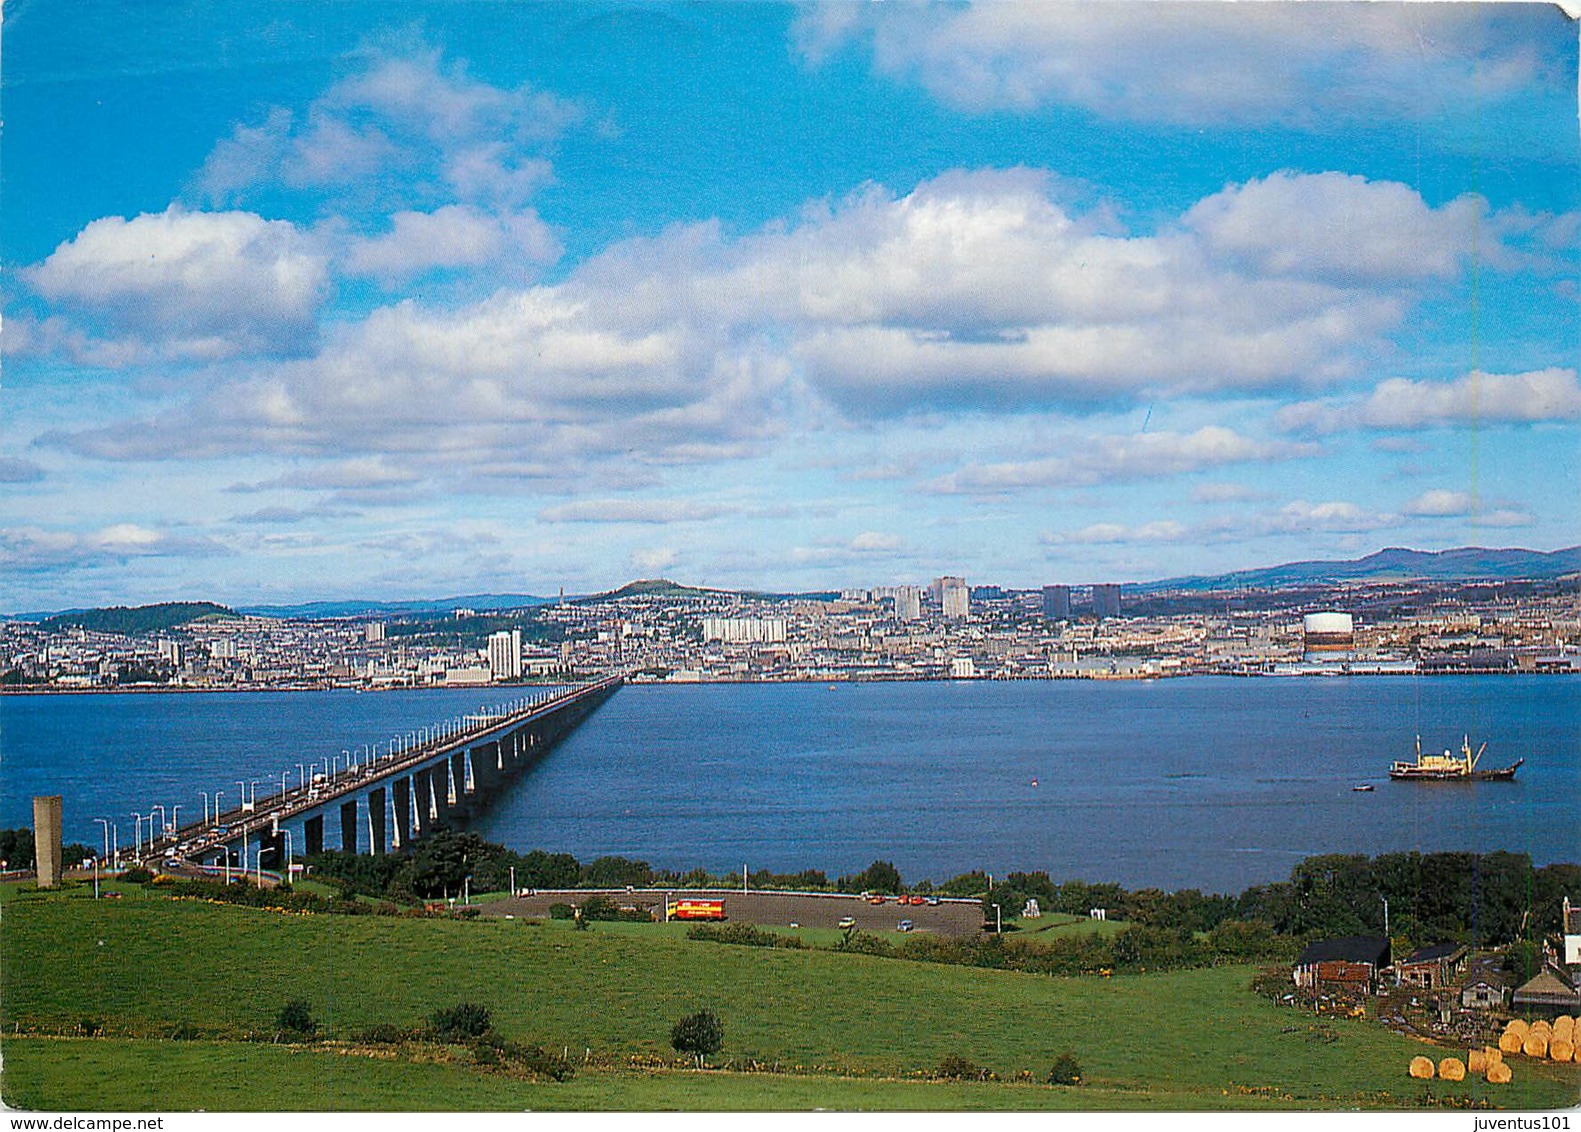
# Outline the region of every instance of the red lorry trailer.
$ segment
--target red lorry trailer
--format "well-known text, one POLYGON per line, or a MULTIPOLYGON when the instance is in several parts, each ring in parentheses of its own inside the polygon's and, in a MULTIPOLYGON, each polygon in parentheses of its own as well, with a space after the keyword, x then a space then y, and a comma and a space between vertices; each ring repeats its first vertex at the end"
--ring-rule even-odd
POLYGON ((669 915, 671 919, 691 921, 720 921, 725 919, 725 907, 723 899, 699 899, 688 898, 677 900, 669 905, 669 915))

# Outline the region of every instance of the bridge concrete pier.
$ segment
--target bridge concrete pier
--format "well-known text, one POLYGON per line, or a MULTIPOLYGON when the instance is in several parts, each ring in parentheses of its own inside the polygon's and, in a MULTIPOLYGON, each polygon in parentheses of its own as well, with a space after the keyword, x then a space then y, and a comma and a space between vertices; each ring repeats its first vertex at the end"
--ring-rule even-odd
POLYGON ((339 807, 340 821, 340 850, 356 854, 359 844, 358 828, 359 808, 359 800, 354 796, 339 807))
POLYGON ((308 856, 324 852, 324 818, 322 814, 318 814, 305 819, 303 825, 303 854, 308 856))
POLYGON ((410 840, 412 825, 412 795, 411 782, 409 778, 402 776, 393 779, 390 786, 393 805, 392 838, 392 846, 397 851, 404 847, 410 840))
POLYGON ((375 855, 383 855, 387 852, 386 810, 387 793, 383 786, 379 786, 367 795, 370 851, 375 855))

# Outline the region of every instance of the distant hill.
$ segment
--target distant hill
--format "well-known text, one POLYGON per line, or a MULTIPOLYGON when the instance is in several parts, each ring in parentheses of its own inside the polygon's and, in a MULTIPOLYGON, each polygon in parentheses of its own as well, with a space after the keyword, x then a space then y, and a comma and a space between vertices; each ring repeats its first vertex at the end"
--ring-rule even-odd
POLYGON ((1493 581, 1517 579, 1551 579, 1581 572, 1581 546, 1547 552, 1513 548, 1495 549, 1468 547, 1435 552, 1418 551, 1405 548, 1387 548, 1356 560, 1306 561, 1210 576, 1192 576, 1137 584, 1134 588, 1139 591, 1176 589, 1199 590, 1293 587, 1359 581, 1493 581))
POLYGON ((577 603, 589 603, 631 597, 652 597, 686 599, 733 592, 686 586, 667 579, 637 579, 612 591, 579 597, 573 600, 577 603))
POLYGON ((242 607, 239 612, 266 617, 307 619, 436 614, 447 614, 458 608, 489 611, 530 608, 552 603, 557 599, 530 595, 508 594, 478 594, 426 600, 392 601, 361 600, 319 601, 290 605, 267 605, 242 607))
POLYGON ((134 607, 116 607, 92 609, 59 614, 39 622, 41 630, 54 631, 75 627, 94 632, 104 632, 130 636, 163 631, 200 619, 236 617, 236 613, 227 607, 207 602, 173 602, 134 607))

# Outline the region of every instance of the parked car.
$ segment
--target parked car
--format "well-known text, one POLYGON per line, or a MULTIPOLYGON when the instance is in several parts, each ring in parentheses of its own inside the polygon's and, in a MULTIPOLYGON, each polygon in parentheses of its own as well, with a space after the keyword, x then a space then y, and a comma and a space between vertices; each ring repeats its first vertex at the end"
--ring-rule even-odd
POLYGON ((897 930, 901 932, 909 932, 913 930, 914 926, 913 921, 909 919, 899 921, 897 930))
POLYGON ((856 921, 854 916, 847 915, 839 920, 837 926, 841 929, 847 929, 856 927, 856 921))

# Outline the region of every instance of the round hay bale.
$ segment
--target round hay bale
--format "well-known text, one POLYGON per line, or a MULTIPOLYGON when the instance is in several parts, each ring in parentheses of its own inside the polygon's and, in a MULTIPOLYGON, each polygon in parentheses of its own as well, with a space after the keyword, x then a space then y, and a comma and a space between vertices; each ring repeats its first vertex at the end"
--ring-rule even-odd
POLYGON ((1528 1031, 1528 1037, 1532 1034, 1540 1034, 1547 1038, 1551 1039, 1553 1033, 1553 1029, 1551 1024, 1545 1020, 1540 1019, 1530 1024, 1528 1031))
POLYGON ((1571 1042, 1562 1038, 1557 1038, 1549 1043, 1548 1055, 1551 1060, 1563 1062, 1572 1061, 1576 1046, 1571 1042))
POLYGON ((1550 1042, 1556 1039, 1563 1040, 1574 1044, 1576 1039, 1576 1031, 1573 1021, 1564 1016, 1553 1023, 1550 1038, 1550 1042))
POLYGON ((1486 1079, 1490 1084, 1508 1084, 1512 1079, 1512 1071, 1506 1063, 1498 1062, 1490 1066, 1487 1072, 1486 1079))
POLYGON ((1522 1051, 1527 1057, 1540 1058, 1546 1057, 1548 1050, 1548 1041, 1545 1035, 1538 1032, 1533 1032, 1528 1035, 1522 1046, 1522 1051))
POLYGON ((1503 1061, 1503 1052, 1497 1045, 1483 1047, 1489 1065, 1503 1061))
POLYGON ((1523 1042, 1530 1028, 1524 1019, 1517 1018, 1512 1018, 1507 1024, 1505 1028, 1505 1033, 1517 1033, 1523 1042))
POLYGON ((1515 1054, 1521 1052, 1524 1040, 1523 1035, 1513 1031, 1506 1031, 1499 1040, 1498 1047, 1501 1053, 1515 1054))
POLYGON ((1464 1079, 1467 1071, 1466 1066, 1458 1057, 1447 1057, 1440 1060, 1437 1068, 1439 1078, 1450 1081, 1460 1081, 1464 1079))
POLYGON ((1466 1071, 1472 1074, 1484 1074, 1489 1064, 1486 1050, 1481 1048, 1468 1050, 1466 1065, 1466 1071))
POLYGON ((1409 1073, 1412 1078, 1423 1079, 1432 1079, 1435 1074, 1435 1066, 1432 1060, 1424 1056, 1417 1056, 1412 1059, 1409 1065, 1409 1073))

